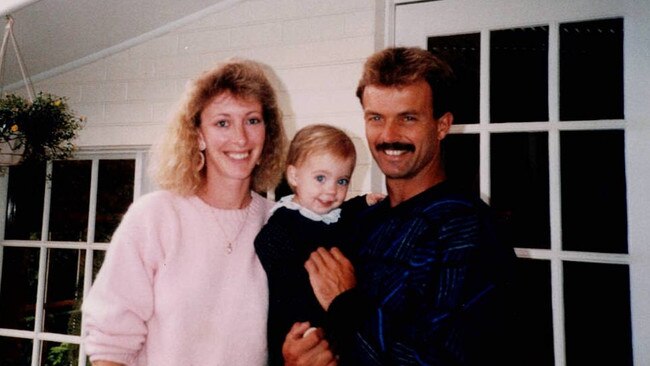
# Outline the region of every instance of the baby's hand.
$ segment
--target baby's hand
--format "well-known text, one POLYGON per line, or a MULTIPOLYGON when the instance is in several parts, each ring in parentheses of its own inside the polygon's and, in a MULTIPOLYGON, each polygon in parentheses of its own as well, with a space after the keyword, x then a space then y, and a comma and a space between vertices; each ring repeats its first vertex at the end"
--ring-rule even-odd
POLYGON ((366 194, 366 201, 368 205, 373 205, 383 200, 386 196, 386 195, 379 193, 373 193, 375 192, 366 194))

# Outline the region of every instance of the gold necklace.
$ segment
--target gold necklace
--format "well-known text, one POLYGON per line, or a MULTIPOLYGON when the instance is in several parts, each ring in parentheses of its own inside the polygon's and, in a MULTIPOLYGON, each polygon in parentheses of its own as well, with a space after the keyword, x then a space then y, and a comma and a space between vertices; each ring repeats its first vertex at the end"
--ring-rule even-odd
POLYGON ((252 196, 249 203, 245 209, 245 215, 244 219, 242 223, 239 227, 236 234, 232 239, 228 239, 227 234, 226 236, 226 231, 221 224, 220 219, 216 213, 216 209, 212 207, 210 208, 214 218, 218 226, 222 232, 223 236, 227 243, 226 248, 226 252, 228 255, 232 253, 234 249, 234 245, 239 237, 243 230, 246 225, 251 207, 250 206, 252 203, 252 196))

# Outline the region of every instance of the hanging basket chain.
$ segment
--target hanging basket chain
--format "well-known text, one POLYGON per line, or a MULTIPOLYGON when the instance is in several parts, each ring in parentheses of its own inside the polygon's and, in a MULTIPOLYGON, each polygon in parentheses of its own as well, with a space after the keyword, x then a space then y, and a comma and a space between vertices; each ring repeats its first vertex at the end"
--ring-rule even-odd
POLYGON ((5 31, 3 37, 2 45, 0 49, 0 93, 4 89, 1 87, 4 75, 4 62, 9 41, 11 40, 14 50, 25 86, 27 91, 29 101, 33 102, 35 98, 35 95, 32 82, 25 65, 13 32, 14 19, 10 15, 6 15, 7 23, 5 27, 5 31))

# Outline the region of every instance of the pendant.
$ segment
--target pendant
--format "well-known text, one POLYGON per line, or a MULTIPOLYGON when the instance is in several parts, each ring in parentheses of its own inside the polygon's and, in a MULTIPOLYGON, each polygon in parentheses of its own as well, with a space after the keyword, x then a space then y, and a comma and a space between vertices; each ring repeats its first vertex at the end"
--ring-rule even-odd
POLYGON ((229 242, 226 249, 227 250, 227 254, 231 254, 233 250, 232 244, 233 243, 229 242))

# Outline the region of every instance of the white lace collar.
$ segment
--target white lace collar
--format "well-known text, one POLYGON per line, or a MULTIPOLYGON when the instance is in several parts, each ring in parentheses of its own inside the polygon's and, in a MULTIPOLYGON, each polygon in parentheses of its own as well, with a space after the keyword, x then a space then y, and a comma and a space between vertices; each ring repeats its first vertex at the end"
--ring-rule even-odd
POLYGON ((337 208, 325 214, 319 214, 312 211, 304 207, 293 201, 294 194, 282 197, 271 209, 271 214, 276 210, 281 207, 285 207, 292 210, 296 210, 305 217, 314 221, 321 221, 326 224, 335 223, 339 220, 340 216, 341 209, 337 208))

